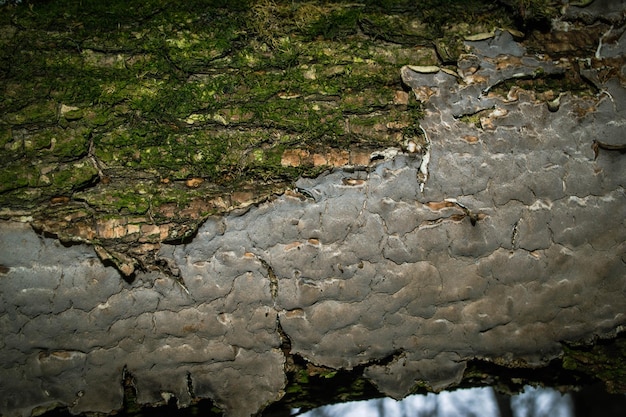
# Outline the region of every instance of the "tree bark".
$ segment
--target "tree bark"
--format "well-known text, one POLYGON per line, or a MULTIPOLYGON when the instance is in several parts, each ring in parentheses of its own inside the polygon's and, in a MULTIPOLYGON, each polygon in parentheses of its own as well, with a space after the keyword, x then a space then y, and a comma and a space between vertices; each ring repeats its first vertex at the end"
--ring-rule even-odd
MULTIPOLYGON (((2 170, 0 241, 0 414, 15 417, 66 406, 71 413, 107 412, 150 405, 190 406, 207 400, 230 416, 250 416, 274 403, 302 407, 313 392, 324 402, 384 395, 399 399, 411 393, 489 384, 512 390, 530 382, 575 386, 600 380, 609 391, 624 392, 626 254, 626 158, 622 154, 626 96, 621 70, 624 66, 622 4, 600 1, 585 8, 567 7, 552 31, 521 34, 513 27, 485 32, 479 21, 471 23, 471 34, 461 32, 472 11, 454 2, 431 19, 424 5, 389 11, 371 5, 270 2, 240 6, 213 5, 202 10, 156 2, 153 10, 91 5, 85 10, 60 2, 3 7, 2 68, 2 170), (450 33, 442 36, 437 21, 448 18, 450 33)), ((477 7, 502 24, 508 13, 488 2, 477 7)))

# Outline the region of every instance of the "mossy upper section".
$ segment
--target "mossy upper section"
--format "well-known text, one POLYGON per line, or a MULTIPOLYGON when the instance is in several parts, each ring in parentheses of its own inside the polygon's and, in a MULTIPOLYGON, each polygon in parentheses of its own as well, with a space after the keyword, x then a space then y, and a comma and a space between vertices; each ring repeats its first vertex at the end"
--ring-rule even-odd
MULTIPOLYGON (((280 155, 288 147, 306 148, 364 146, 375 147, 396 145, 403 132, 420 116, 416 103, 393 100, 401 87, 398 69, 405 64, 432 64, 438 59, 430 45, 442 32, 442 17, 432 10, 432 5, 397 1, 382 6, 369 2, 358 3, 193 1, 175 5, 164 1, 142 2, 141 8, 124 2, 87 2, 54 1, 2 7, 2 63, 1 140, 3 157, 2 206, 31 208, 56 195, 70 195, 106 177, 128 181, 140 176, 176 180, 199 177, 221 186, 235 186, 243 180, 291 180, 306 172, 280 166, 280 155)), ((446 11, 449 22, 463 22, 461 2, 451 2, 446 11)), ((474 27, 467 25, 457 36, 488 28, 493 21, 474 27)), ((494 20, 500 25, 508 23, 502 9, 494 20)), ((475 1, 476 11, 488 6, 475 1)))
POLYGON ((112 2, 55 0, 0 6, 0 217, 34 221, 41 229, 70 240, 88 241, 107 246, 112 232, 99 233, 96 225, 114 218, 140 229, 145 224, 162 226, 158 241, 178 239, 192 232, 206 216, 249 204, 285 190, 297 177, 315 175, 340 159, 331 155, 400 146, 407 136, 414 138, 422 108, 402 84, 399 69, 404 65, 452 64, 463 51, 462 37, 514 25, 515 8, 482 0, 417 2, 400 0, 348 2, 296 1, 242 1, 198 0, 180 3, 153 0, 136 5, 117 0, 112 2), (294 151, 330 155, 316 164, 305 158, 301 164, 284 163, 284 155, 294 151))

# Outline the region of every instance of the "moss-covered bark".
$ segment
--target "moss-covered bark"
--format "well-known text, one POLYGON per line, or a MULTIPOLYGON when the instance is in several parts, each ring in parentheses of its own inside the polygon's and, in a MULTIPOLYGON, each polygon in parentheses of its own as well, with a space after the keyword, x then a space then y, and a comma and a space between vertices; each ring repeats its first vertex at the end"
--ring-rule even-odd
POLYGON ((151 245, 187 237, 206 216, 257 202, 285 189, 299 175, 314 175, 328 166, 349 163, 342 155, 349 151, 401 146, 406 136, 414 137, 421 107, 402 87, 398 69, 403 65, 435 65, 441 58, 450 64, 461 51, 463 36, 515 25, 508 7, 481 1, 413 2, 351 2, 196 1, 179 4, 158 0, 131 5, 126 2, 58 1, 5 5, 0 16, 0 77, 2 84, 0 131, 1 158, 0 205, 2 218, 30 219, 39 229, 71 241, 87 241, 100 246, 103 257, 112 259, 124 273, 131 274, 137 266, 149 268, 151 245), (291 149, 311 157, 286 162, 282 156, 291 149))
MULTIPOLYGON (((94 244, 102 258, 111 260, 125 274, 131 276, 136 268, 159 268, 152 255, 162 241, 184 241, 210 215, 253 204, 286 190, 298 176, 315 175, 330 166, 356 163, 358 153, 392 146, 403 147, 407 139, 420 140, 420 105, 401 83, 399 68, 406 65, 454 67, 465 37, 488 33, 497 28, 508 28, 539 53, 551 48, 541 43, 552 35, 533 30, 532 23, 544 22, 559 10, 549 1, 407 1, 401 0, 348 2, 199 0, 175 3, 159 0, 130 4, 124 1, 55 0, 0 6, 0 218, 31 222, 38 229, 68 241, 84 241, 94 244)), ((623 344, 620 338, 613 344, 566 348, 567 354, 555 369, 571 384, 600 380, 616 392, 623 392, 623 344)), ((304 408, 309 394, 330 381, 338 380, 347 392, 332 396, 332 401, 374 395, 355 371, 346 376, 294 362, 284 402, 304 408)), ((500 384, 508 386, 514 377, 536 382, 563 383, 543 376, 538 380, 475 364, 464 380, 467 385, 500 384)), ((566 90, 586 94, 593 89, 575 79, 541 79, 525 87, 542 91, 566 90)), ((571 45, 561 39, 550 52, 565 56, 574 49, 594 49, 597 36, 578 36, 571 45)))

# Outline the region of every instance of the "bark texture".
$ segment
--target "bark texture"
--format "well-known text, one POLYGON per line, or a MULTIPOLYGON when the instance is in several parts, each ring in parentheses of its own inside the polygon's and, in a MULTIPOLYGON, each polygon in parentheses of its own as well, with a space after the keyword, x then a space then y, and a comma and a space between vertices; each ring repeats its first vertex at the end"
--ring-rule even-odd
MULTIPOLYGON (((73 412, 111 412, 120 408, 125 394, 121 380, 131 373, 138 404, 159 404, 175 396, 178 406, 185 407, 202 398, 210 398, 230 416, 250 416, 284 396, 290 364, 296 355, 327 373, 358 368, 384 395, 400 398, 423 387, 436 391, 461 384, 469 361, 479 359, 510 367, 541 367, 567 353, 563 344, 616 336, 626 323, 626 157, 621 153, 626 115, 624 41, 598 47, 596 59, 617 69, 607 75, 599 66, 576 67, 571 61, 550 59, 530 53, 506 31, 497 30, 481 40, 467 40, 454 72, 431 66, 405 66, 399 71, 404 83, 425 107, 420 126, 400 144, 373 152, 364 161, 340 165, 312 178, 300 178, 290 189, 262 203, 206 219, 195 235, 183 242, 158 245, 152 265, 127 280, 90 245, 61 243, 56 239, 36 233, 27 222, 5 221, 0 224, 0 414, 25 417, 35 410, 66 406, 73 412), (597 91, 593 95, 556 94, 548 100, 509 82, 565 76, 570 70, 583 75, 597 91)), ((308 155, 296 149, 290 155, 308 155)))

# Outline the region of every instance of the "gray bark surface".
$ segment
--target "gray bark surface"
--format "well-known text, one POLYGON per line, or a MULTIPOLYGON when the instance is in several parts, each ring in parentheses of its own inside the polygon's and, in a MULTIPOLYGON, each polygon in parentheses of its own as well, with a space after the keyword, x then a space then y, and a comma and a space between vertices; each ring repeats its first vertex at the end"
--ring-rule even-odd
POLYGON ((66 246, 33 232, 27 224, 2 222, 0 237, 0 332, 0 414, 8 416, 29 415, 34 408, 67 405, 72 412, 110 412, 121 407, 123 395, 121 381, 124 370, 133 374, 139 403, 155 404, 174 394, 182 407, 196 398, 211 398, 231 416, 248 416, 282 397, 285 384, 285 353, 280 349, 283 338, 289 338, 292 352, 317 365, 343 370, 364 364, 366 374, 384 394, 400 399, 422 383, 437 391, 460 382, 468 360, 477 358, 512 366, 540 366, 562 354, 562 342, 612 335, 626 325, 626 158, 618 152, 601 149, 594 160, 593 139, 618 146, 624 139, 626 91, 616 78, 598 85, 601 93, 594 97, 563 96, 556 112, 526 93, 512 100, 490 94, 490 89, 508 78, 563 71, 567 66, 529 55, 503 31, 490 40, 468 43, 475 51, 463 59, 479 62, 478 71, 460 75, 466 82, 442 71, 425 74, 403 67, 402 78, 425 101, 426 117, 421 122, 428 145, 418 153, 389 148, 368 166, 337 169, 319 177, 299 180, 296 189, 261 205, 207 221, 188 244, 163 245, 159 255, 170 274, 157 271, 139 272, 132 284, 123 281, 115 268, 103 265, 90 246, 66 246), (464 122, 462 117, 486 110, 480 127, 464 122), (500 54, 520 59, 513 66, 501 65, 500 54), (470 76, 482 76, 478 82, 467 82, 470 76))

